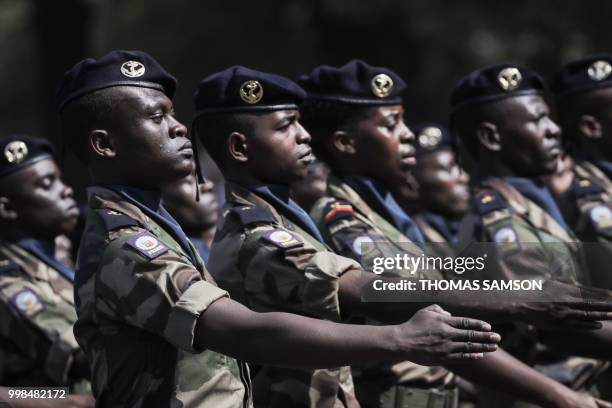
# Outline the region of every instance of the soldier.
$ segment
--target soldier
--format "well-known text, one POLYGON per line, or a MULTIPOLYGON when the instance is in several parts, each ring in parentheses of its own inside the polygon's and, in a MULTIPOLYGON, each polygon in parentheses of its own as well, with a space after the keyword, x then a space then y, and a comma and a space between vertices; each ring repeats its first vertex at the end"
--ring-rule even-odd
POLYGON ((185 128, 175 117, 172 102, 176 81, 160 64, 147 54, 139 51, 114 51, 100 58, 81 61, 65 73, 57 97, 57 107, 64 136, 68 145, 87 166, 95 185, 88 190, 90 211, 79 251, 75 284, 77 316, 75 335, 92 365, 92 384, 97 405, 103 407, 252 407, 249 368, 243 361, 287 366, 314 367, 336 366, 358 361, 414 358, 430 362, 478 359, 500 339, 485 322, 453 318, 438 307, 427 308, 404 324, 381 327, 342 325, 284 313, 255 313, 229 298, 226 291, 219 288, 207 271, 201 258, 178 224, 161 204, 161 188, 184 178, 194 170, 193 150, 185 128), (424 345, 434 334, 432 345, 424 345))
MULTIPOLYGON (((493 242, 489 248, 486 274, 492 278, 508 279, 557 276, 575 282, 589 281, 585 268, 581 244, 568 228, 562 214, 548 190, 537 177, 555 172, 561 154, 560 129, 550 117, 549 109, 543 97, 544 86, 540 77, 532 71, 508 64, 499 64, 477 70, 464 77, 452 92, 452 129, 463 152, 470 155, 477 167, 476 171, 479 176, 473 203, 469 216, 462 226, 461 237, 479 242, 493 242)), ((609 358, 609 346, 605 346, 612 338, 609 322, 604 322, 602 329, 580 333, 580 341, 570 341, 570 333, 565 334, 534 331, 532 327, 522 327, 516 340, 523 343, 526 338, 533 347, 512 347, 514 352, 523 354, 523 359, 535 364, 542 354, 532 353, 538 341, 573 354, 609 358)), ((564 380, 576 388, 585 388, 606 363, 583 359, 580 364, 588 375, 584 376, 568 376, 564 380)), ((562 361, 559 365, 549 365, 549 372, 564 375, 576 371, 561 359, 548 356, 547 361, 562 361)))
POLYGON ((215 228, 219 215, 219 205, 214 190, 214 183, 208 179, 198 185, 194 174, 190 174, 180 181, 166 186, 162 189, 163 205, 177 221, 199 253, 206 264, 208 260, 210 247, 215 232, 215 228), (198 198, 196 201, 196 189, 199 189, 198 198))
MULTIPOLYGON (((46 140, 25 136, 12 136, 0 138, 0 258, 0 309, 2 316, 0 353, 2 362, 0 373, 1 384, 12 387, 27 386, 37 387, 66 386, 73 392, 84 393, 89 392, 89 365, 73 334, 73 326, 76 320, 73 299, 73 271, 55 258, 54 239, 61 234, 68 234, 75 228, 79 212, 71 188, 63 183, 59 169, 54 160, 52 147, 46 140)), ((93 406, 91 395, 70 396, 73 403, 79 406, 93 406)))
POLYGON ((564 134, 574 149, 573 156, 576 160, 573 170, 573 180, 569 188, 559 198, 561 207, 568 222, 579 238, 586 242, 585 247, 592 275, 592 283, 597 286, 612 289, 612 274, 602 266, 612 261, 612 164, 612 119, 610 112, 612 105, 612 54, 601 53, 568 63, 555 76, 552 85, 564 134))
MULTIPOLYGON (((406 174, 414 164, 413 133, 404 125, 401 95, 406 86, 399 76, 388 69, 372 66, 357 60, 340 67, 319 66, 300 81, 309 94, 302 110, 305 124, 316 136, 313 142, 317 155, 325 159, 332 169, 328 182, 327 196, 315 204, 311 214, 327 241, 336 252, 353 258, 368 266, 371 258, 407 253, 417 257, 424 253, 416 243, 423 242, 421 233, 408 214, 404 213, 391 195, 389 186, 405 182, 406 174), (377 158, 377 166, 372 166, 372 157, 377 158)), ((369 396, 368 406, 402 406, 402 401, 412 406, 428 406, 436 393, 450 392, 444 386, 450 376, 443 368, 426 368, 404 363, 396 366, 370 367, 361 374, 357 390, 359 395, 369 396), (390 394, 403 396, 395 401, 385 396, 390 394)), ((493 353, 499 360, 490 355, 477 367, 463 373, 475 381, 487 383, 523 395, 526 399, 538 400, 543 395, 538 391, 524 389, 538 382, 540 390, 547 388, 556 389, 563 388, 512 359, 493 353), (532 377, 531 383, 522 382, 516 375, 513 382, 505 375, 516 368, 523 370, 522 378, 532 377)), ((505 310, 495 309, 495 302, 468 305, 460 294, 449 307, 456 307, 464 313, 484 314, 500 319, 534 319, 537 313, 533 310, 527 313, 509 311, 512 307, 504 305, 505 310)), ((443 278, 439 271, 424 268, 418 271, 419 278, 434 280, 443 278)), ((407 271, 387 271, 407 279, 411 276, 407 271)))

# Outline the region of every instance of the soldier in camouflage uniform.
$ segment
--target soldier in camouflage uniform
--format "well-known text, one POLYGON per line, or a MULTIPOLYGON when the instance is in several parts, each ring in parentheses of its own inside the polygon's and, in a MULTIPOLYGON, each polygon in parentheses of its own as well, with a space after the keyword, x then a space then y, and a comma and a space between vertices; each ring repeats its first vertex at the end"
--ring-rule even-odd
MULTIPOLYGON (((405 358, 423 351, 408 338, 424 336, 435 326, 440 330, 456 322, 439 307, 424 311, 406 324, 378 328, 340 325, 285 313, 256 313, 231 300, 208 273, 201 258, 178 224, 161 204, 161 187, 184 178, 194 170, 193 151, 184 126, 176 120, 171 100, 177 81, 147 54, 139 51, 114 51, 100 58, 83 60, 66 72, 58 93, 58 107, 62 128, 67 144, 87 165, 95 185, 89 189, 90 211, 79 251, 75 284, 77 316, 75 335, 92 365, 92 384, 97 405, 103 407, 252 407, 249 367, 244 361, 311 368, 346 364, 352 361, 405 358)), ((485 344, 477 344, 464 355, 468 344, 459 342, 458 350, 449 343, 457 335, 467 338, 472 333, 457 331, 451 336, 441 333, 445 348, 426 355, 435 361, 462 357, 475 359, 485 344)), ((474 334, 494 343, 500 338, 475 330, 474 334)), ((485 331, 491 328, 483 322, 467 321, 469 325, 485 331)))
MULTIPOLYGON (((327 197, 316 203, 311 213, 327 241, 336 252, 351 257, 367 266, 372 258, 407 253, 416 257, 423 253, 420 232, 408 215, 403 212, 385 187, 404 182, 406 173, 414 164, 414 152, 410 143, 414 136, 404 124, 400 95, 404 89, 404 84, 400 77, 387 69, 372 67, 362 61, 353 61, 342 67, 319 66, 308 76, 301 78, 300 82, 308 92, 308 98, 302 109, 305 124, 315 136, 314 143, 318 155, 326 160, 333 170, 328 183, 327 197), (371 157, 379 158, 377 166, 371 166, 371 157)), ((440 395, 454 395, 447 386, 452 376, 442 367, 422 367, 405 362, 391 367, 380 365, 363 369, 358 378, 357 389, 359 398, 368 406, 401 407, 454 406, 454 398, 443 399, 440 395)), ((549 388, 559 390, 558 399, 561 395, 574 394, 501 353, 494 353, 472 370, 461 371, 474 380, 521 394, 526 398, 538 401, 544 396, 539 390, 522 391, 537 382, 540 389, 549 388), (532 377, 531 383, 507 377, 516 367, 523 371, 522 378, 532 377)), ((537 311, 520 312, 509 306, 496 309, 495 304, 469 304, 460 296, 447 306, 463 313, 485 314, 500 319, 536 319, 537 311)), ((427 269, 417 271, 419 278, 436 280, 444 277, 438 270, 427 269)), ((387 270, 385 274, 411 278, 406 271, 387 270)))
POLYGON ((568 190, 559 197, 560 205, 570 226, 580 239, 584 241, 591 272, 592 285, 612 289, 612 274, 601 265, 608 265, 612 260, 612 142, 610 111, 612 104, 612 55, 608 53, 601 53, 568 63, 557 73, 552 83, 564 135, 572 148, 572 157, 576 160, 573 169, 573 181, 568 190))
MULTIPOLYGON (((54 240, 57 235, 69 233, 76 227, 79 212, 73 197, 72 189, 62 182, 59 170, 53 158, 53 148, 46 140, 24 136, 13 136, 0 139, 0 310, 2 316, 0 358, 0 383, 9 386, 68 386, 74 392, 84 393, 89 391, 89 367, 85 356, 74 337, 73 326, 76 320, 73 299, 73 284, 74 272, 55 258, 54 240)), ((74 404, 92 405, 93 401, 90 396, 74 397, 74 404)))
MULTIPOLYGON (((472 72, 458 83, 452 94, 452 126, 461 149, 476 165, 473 173, 479 176, 470 213, 463 223, 460 241, 492 242, 489 248, 486 276, 499 279, 522 279, 558 277, 577 284, 590 281, 585 264, 581 244, 568 227, 559 209, 547 188, 538 180, 539 176, 554 172, 561 153, 560 129, 550 117, 548 106, 543 98, 544 86, 540 77, 532 71, 507 64, 499 64, 472 72)), ((569 341, 570 333, 534 331, 533 327, 522 327, 505 335, 509 348, 523 359, 533 364, 543 361, 535 348, 545 344, 569 353, 594 357, 609 358, 608 344, 612 338, 612 331, 608 322, 604 322, 601 328, 581 333, 579 342, 569 341)), ((606 363, 594 360, 581 360, 579 364, 587 374, 583 376, 576 376, 575 360, 556 355, 548 355, 541 369, 577 389, 587 387, 606 363)))
MULTIPOLYGON (((392 307, 373 308, 360 302, 359 286, 351 283, 362 276, 356 261, 333 254, 324 243, 316 227, 305 211, 289 198, 289 185, 304 176, 313 159, 309 145, 310 135, 299 125, 297 105, 304 97, 304 91, 294 83, 285 78, 237 66, 212 75, 202 81, 196 93, 196 132, 225 176, 227 203, 212 246, 209 266, 212 276, 238 300, 257 311, 287 311, 337 322, 359 311, 389 318, 396 315, 396 321, 410 316, 414 311, 393 314, 392 307)), ((357 407, 349 366, 316 370, 281 369, 265 365, 255 379, 255 403, 263 407, 357 407)), ((432 363, 414 356, 419 363, 432 363)), ((483 345, 480 350, 490 350, 489 346, 483 345)))

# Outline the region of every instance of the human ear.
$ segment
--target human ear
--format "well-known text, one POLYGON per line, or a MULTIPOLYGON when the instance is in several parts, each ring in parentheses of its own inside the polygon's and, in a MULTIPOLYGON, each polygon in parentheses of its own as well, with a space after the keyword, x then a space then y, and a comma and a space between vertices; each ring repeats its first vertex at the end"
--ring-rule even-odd
POLYGON ((492 151, 500 151, 502 146, 501 145, 501 139, 496 125, 490 122, 483 122, 478 125, 476 131, 476 135, 481 145, 486 149, 492 151))
POLYGON ((229 155, 235 160, 241 162, 248 162, 248 151, 246 137, 244 134, 238 132, 234 132, 229 135, 227 146, 228 146, 229 155))
POLYGON ((342 130, 338 130, 333 133, 332 138, 332 144, 336 150, 344 154, 352 155, 356 153, 356 143, 355 139, 351 134, 347 132, 342 130))
POLYGON ((5 197, 0 197, 0 219, 5 220, 12 220, 16 219, 18 214, 17 213, 9 198, 5 197))
POLYGON ((112 158, 116 157, 117 153, 112 139, 109 133, 105 130, 95 129, 97 130, 92 130, 89 134, 89 140, 90 146, 94 153, 99 156, 106 158, 112 158))
POLYGON ((578 129, 583 136, 590 139, 597 139, 602 137, 602 128, 600 123, 594 116, 585 114, 579 117, 577 125, 578 129))

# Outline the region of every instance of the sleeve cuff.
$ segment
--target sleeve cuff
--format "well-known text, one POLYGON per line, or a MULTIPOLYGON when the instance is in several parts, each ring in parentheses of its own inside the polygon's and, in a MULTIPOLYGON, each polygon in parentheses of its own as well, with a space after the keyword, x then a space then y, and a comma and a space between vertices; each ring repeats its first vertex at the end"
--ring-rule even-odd
POLYGON ((174 305, 168 319, 164 333, 165 338, 180 349, 194 353, 199 351, 194 345, 195 327, 199 317, 212 303, 221 298, 228 296, 227 292, 213 285, 206 281, 202 280, 194 283, 186 290, 174 305))

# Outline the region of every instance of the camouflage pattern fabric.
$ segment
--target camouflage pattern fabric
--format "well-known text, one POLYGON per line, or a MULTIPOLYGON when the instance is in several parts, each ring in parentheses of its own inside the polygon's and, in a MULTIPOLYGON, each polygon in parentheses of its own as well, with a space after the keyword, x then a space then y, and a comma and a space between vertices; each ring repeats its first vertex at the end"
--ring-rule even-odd
MULTIPOLYGON (((311 215, 325 238, 335 252, 354 259, 365 265, 374 257, 392 257, 396 254, 408 253, 415 256, 422 254, 422 249, 413 243, 385 219, 373 210, 352 188, 335 176, 329 175, 326 196, 316 202, 311 211, 311 215)), ((431 407, 430 396, 436 394, 438 385, 451 383, 453 375, 442 367, 425 367, 406 361, 394 365, 386 364, 369 365, 358 369, 354 367, 355 381, 358 397, 365 407, 431 407), (415 388, 414 384, 418 384, 420 388, 415 388), (433 394, 428 391, 436 390, 433 394)), ((416 272, 419 279, 441 279, 443 274, 434 270, 421 270, 416 272)), ((386 276, 413 277, 415 276, 403 276, 403 271, 389 271, 386 276)), ((442 401, 446 404, 447 398, 431 398, 442 401)))
POLYGON ((73 326, 76 320, 76 314, 74 308, 72 283, 57 271, 31 253, 9 242, 0 242, 0 335, 1 339, 0 354, 0 378, 3 384, 9 386, 70 386, 73 392, 86 392, 90 386, 85 379, 71 378, 69 374, 77 354, 82 353, 74 337, 73 326))
MULTIPOLYGON (((221 287, 227 289, 234 298, 256 311, 262 312, 281 311, 334 321, 341 321, 341 312, 338 297, 339 278, 344 272, 360 267, 356 262, 335 254, 298 225, 299 221, 279 212, 267 201, 235 183, 227 182, 226 187, 226 204, 216 232, 207 266, 221 287)), ((256 407, 314 407, 319 408, 360 407, 355 397, 350 367, 312 370, 280 368, 264 366, 254 379, 254 397, 256 407)))
POLYGON ((219 288, 204 267, 200 258, 195 266, 173 237, 143 213, 139 208, 108 189, 94 187, 89 190, 89 213, 79 253, 75 287, 78 320, 75 326, 76 339, 85 351, 92 366, 92 387, 99 407, 209 407, 234 408, 251 406, 249 373, 246 364, 210 350, 199 350, 194 343, 195 326, 199 316, 215 301, 228 294, 219 288))

